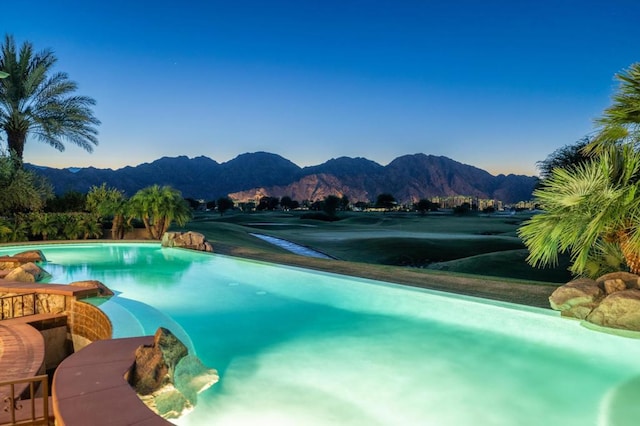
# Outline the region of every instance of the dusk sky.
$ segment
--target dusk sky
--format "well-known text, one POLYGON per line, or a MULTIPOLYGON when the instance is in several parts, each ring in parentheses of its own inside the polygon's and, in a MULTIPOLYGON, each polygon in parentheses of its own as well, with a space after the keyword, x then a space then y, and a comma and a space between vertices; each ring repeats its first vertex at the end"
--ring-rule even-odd
POLYGON ((26 162, 54 167, 87 166, 115 168, 149 162, 164 156, 206 156, 223 163, 245 152, 266 151, 278 154, 301 166, 315 165, 340 156, 365 157, 385 166, 397 156, 418 153, 440 155, 496 173, 537 174, 536 163, 555 150, 594 132, 593 122, 609 104, 616 85, 614 75, 640 59, 639 0, 482 1, 478 0, 312 1, 90 1, 37 0, 28 2, 4 2, 0 14, 0 30, 13 35, 19 44, 29 39, 37 50, 52 48, 58 58, 57 70, 66 72, 79 86, 78 94, 96 98, 95 115, 101 120, 99 144, 91 155, 69 144, 63 154, 36 140, 28 140, 25 152, 26 162))

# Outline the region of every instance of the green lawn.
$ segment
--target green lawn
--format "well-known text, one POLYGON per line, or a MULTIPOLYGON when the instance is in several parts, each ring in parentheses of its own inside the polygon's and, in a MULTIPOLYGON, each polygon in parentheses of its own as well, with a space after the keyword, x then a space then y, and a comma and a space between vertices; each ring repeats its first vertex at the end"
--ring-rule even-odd
POLYGON ((568 265, 566 258, 558 268, 540 270, 530 267, 525 260, 527 252, 516 233, 522 222, 530 217, 527 213, 510 216, 494 216, 480 215, 458 216, 440 214, 351 212, 340 214, 341 220, 336 222, 301 219, 303 212, 234 213, 223 215, 203 214, 196 217, 184 228, 203 233, 216 247, 241 247, 266 253, 281 254, 286 251, 254 237, 249 233, 260 233, 284 239, 321 251, 341 260, 368 264, 400 266, 425 270, 430 269, 476 275, 560 283, 566 282, 571 278, 566 269, 568 265))

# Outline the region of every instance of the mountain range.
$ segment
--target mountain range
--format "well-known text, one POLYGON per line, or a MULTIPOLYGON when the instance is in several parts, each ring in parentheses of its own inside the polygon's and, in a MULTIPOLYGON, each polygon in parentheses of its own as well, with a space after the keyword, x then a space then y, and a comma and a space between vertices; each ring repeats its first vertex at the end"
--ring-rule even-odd
POLYGON ((364 158, 340 157, 315 166, 301 167, 278 155, 265 152, 244 153, 231 160, 221 163, 204 156, 189 158, 185 156, 173 157, 164 157, 152 162, 118 169, 100 169, 92 167, 59 169, 32 165, 26 166, 50 180, 57 195, 70 190, 86 192, 94 185, 106 184, 120 189, 130 196, 140 189, 153 184, 169 185, 181 191, 184 197, 209 200, 228 195, 236 201, 253 201, 261 196, 283 197, 288 196, 295 200, 319 200, 329 195, 346 196, 353 202, 362 201, 374 201, 379 194, 390 193, 400 202, 415 202, 423 198, 460 195, 499 200, 505 203, 512 203, 529 200, 538 181, 537 177, 511 174, 495 176, 481 169, 455 161, 446 157, 421 154, 405 155, 397 158, 385 166, 364 158))

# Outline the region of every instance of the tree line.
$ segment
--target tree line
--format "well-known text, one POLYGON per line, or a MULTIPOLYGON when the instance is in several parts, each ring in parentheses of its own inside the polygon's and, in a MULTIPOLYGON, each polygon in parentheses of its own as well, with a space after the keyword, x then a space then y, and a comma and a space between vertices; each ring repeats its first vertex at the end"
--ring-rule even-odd
MULTIPOLYGON (((142 189, 128 199, 122 191, 104 184, 92 187, 86 195, 76 192, 69 192, 60 197, 46 197, 51 194, 46 192, 33 199, 16 193, 6 194, 0 207, 0 242, 14 242, 35 239, 47 240, 56 239, 103 238, 103 224, 110 223, 111 239, 121 239, 139 223, 145 228, 148 238, 161 239, 163 234, 174 223, 183 226, 191 217, 191 210, 179 191, 167 186, 153 185, 142 189)), ((0 173, 3 169, 2 164, 11 163, 11 156, 0 157, 0 173)), ((7 187, 5 182, 0 179, 0 191, 7 187)))

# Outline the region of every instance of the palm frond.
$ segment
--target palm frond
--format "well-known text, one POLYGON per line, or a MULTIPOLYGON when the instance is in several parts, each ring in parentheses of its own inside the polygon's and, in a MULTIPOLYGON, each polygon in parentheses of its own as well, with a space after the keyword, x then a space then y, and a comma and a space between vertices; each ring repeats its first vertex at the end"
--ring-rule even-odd
POLYGON ((98 144, 97 131, 100 121, 94 116, 92 108, 95 104, 95 100, 89 97, 75 95, 77 84, 69 79, 68 74, 61 72, 52 73, 52 69, 57 60, 51 50, 45 50, 35 53, 30 42, 23 43, 18 53, 13 36, 7 35, 3 44, 0 48, 0 69, 10 73, 9 77, 0 81, 0 128, 6 132, 8 145, 21 157, 28 135, 62 151, 66 142, 74 144, 90 152, 98 144))

